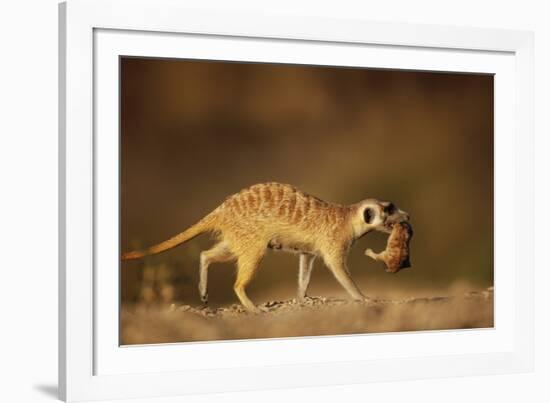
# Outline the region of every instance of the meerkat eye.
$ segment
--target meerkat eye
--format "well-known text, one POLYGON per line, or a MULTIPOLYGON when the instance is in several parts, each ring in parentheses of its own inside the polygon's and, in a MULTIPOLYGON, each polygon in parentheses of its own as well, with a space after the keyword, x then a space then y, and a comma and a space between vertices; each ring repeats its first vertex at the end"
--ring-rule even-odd
POLYGON ((395 205, 392 203, 391 203, 385 208, 385 212, 389 215, 393 215, 391 214, 395 213, 396 209, 395 205))
POLYGON ((366 208, 363 213, 364 219, 364 221, 368 224, 370 224, 372 221, 374 214, 374 213, 373 209, 369 208, 366 208))

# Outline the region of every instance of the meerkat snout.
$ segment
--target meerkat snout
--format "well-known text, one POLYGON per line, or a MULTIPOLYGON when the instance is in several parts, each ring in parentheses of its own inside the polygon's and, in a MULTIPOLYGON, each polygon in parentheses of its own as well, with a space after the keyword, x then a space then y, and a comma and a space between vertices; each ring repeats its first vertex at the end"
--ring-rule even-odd
POLYGON ((366 233, 375 230, 390 233, 395 224, 409 221, 410 217, 408 213, 398 208, 391 202, 381 201, 374 199, 368 199, 363 202, 360 209, 362 216, 355 219, 360 222, 357 225, 356 233, 366 233))

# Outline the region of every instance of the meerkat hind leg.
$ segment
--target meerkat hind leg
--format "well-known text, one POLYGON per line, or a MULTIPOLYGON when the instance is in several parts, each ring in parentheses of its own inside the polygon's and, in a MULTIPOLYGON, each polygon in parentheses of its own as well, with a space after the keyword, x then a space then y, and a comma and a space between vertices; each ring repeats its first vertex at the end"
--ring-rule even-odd
POLYGON ((211 249, 201 252, 200 256, 199 289, 200 297, 203 303, 208 303, 208 298, 207 286, 208 278, 208 268, 211 263, 220 262, 225 262, 233 259, 234 257, 226 243, 222 242, 217 244, 211 249))
POLYGON ((307 289, 309 284, 315 258, 315 256, 306 253, 302 253, 300 256, 299 270, 297 300, 303 300, 306 296, 307 289))
POLYGON ((234 290, 241 303, 248 311, 256 313, 260 311, 248 297, 246 291, 246 287, 252 279, 263 257, 265 250, 248 250, 245 254, 238 257, 237 264, 237 277, 234 286, 234 290))
POLYGON ((375 260, 382 260, 384 252, 377 253, 372 250, 373 249, 368 248, 365 252, 365 255, 370 257, 375 260))

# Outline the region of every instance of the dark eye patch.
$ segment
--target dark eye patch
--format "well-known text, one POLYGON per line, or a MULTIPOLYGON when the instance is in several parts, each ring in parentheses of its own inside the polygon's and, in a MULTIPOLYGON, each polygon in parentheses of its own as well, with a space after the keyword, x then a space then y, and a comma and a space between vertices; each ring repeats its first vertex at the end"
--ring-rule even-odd
POLYGON ((371 223, 374 216, 374 213, 372 209, 370 208, 366 208, 364 211, 363 216, 364 214, 364 221, 368 224, 370 224, 371 223))
POLYGON ((389 205, 384 208, 386 209, 384 209, 387 214, 390 215, 394 213, 395 213, 396 209, 395 205, 392 203, 389 204, 389 205))

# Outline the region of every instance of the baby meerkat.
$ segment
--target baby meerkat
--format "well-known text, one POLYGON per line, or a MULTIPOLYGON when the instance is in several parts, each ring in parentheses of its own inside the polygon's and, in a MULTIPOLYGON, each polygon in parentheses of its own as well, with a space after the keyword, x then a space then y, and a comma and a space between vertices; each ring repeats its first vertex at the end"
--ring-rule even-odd
POLYGON ((402 269, 407 268, 411 266, 409 253, 410 253, 409 243, 413 233, 412 228, 408 222, 400 222, 393 225, 392 231, 387 241, 387 245, 385 250, 379 253, 373 252, 370 248, 365 251, 365 255, 369 256, 375 260, 381 261, 385 263, 387 272, 395 273, 402 269))
POLYGON ((347 253, 356 240, 372 230, 377 230, 389 233, 393 224, 408 220, 408 214, 400 210, 391 203, 374 199, 367 199, 352 205, 342 205, 327 202, 302 192, 288 184, 266 183, 254 185, 226 198, 222 204, 195 224, 172 238, 143 250, 129 252, 122 255, 123 260, 135 259, 165 251, 206 232, 214 234, 218 241, 214 247, 200 253, 199 290, 202 301, 207 303, 207 274, 209 265, 216 262, 236 261, 237 273, 234 290, 241 303, 250 311, 258 310, 246 294, 246 288, 252 279, 267 249, 275 249, 299 254, 298 298, 303 299, 306 294, 315 257, 321 257, 336 279, 356 301, 366 299, 350 277, 346 264, 347 253))

